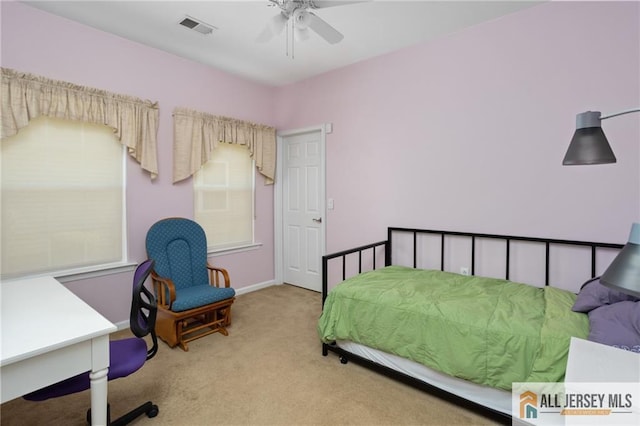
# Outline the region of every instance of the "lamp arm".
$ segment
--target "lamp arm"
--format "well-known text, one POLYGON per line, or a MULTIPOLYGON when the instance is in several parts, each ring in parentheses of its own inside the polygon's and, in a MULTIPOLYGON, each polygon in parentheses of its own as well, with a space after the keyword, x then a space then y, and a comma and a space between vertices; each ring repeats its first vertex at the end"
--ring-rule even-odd
POLYGON ((602 116, 601 115, 600 120, 602 120, 630 113, 636 112, 640 112, 640 107, 636 108, 634 108, 627 110, 615 113, 610 114, 606 116, 602 116))

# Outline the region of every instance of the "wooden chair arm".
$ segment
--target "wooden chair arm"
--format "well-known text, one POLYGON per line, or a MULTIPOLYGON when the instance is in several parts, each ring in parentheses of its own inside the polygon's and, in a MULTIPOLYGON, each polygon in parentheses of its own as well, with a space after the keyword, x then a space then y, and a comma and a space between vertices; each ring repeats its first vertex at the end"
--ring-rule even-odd
POLYGON ((221 281, 221 277, 224 281, 224 286, 228 288, 231 284, 229 275, 226 269, 212 266, 211 264, 207 263, 207 269, 209 270, 210 282, 212 286, 220 287, 221 281))
POLYGON ((157 304, 169 310, 171 306, 176 297, 175 286, 171 279, 161 277, 154 272, 156 271, 152 271, 151 276, 155 294, 157 299, 157 304), (169 296, 167 300, 167 290, 169 296))

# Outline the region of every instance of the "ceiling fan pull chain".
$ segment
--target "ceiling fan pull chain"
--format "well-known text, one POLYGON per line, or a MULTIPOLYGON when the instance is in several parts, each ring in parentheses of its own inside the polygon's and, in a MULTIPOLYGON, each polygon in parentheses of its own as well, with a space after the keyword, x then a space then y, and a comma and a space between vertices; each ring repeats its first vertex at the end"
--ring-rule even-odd
POLYGON ((288 21, 285 26, 286 28, 285 40, 286 48, 286 56, 289 56, 289 28, 288 21))
POLYGON ((295 24, 294 20, 291 20, 291 49, 292 53, 291 58, 292 60, 295 59, 295 50, 294 46, 295 40, 295 24))

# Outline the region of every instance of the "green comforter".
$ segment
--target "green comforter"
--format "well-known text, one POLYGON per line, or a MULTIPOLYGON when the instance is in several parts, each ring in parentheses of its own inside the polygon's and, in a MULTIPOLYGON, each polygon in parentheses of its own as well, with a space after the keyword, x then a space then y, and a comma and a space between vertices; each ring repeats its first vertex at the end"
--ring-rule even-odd
POLYGON ((341 339, 349 340, 415 361, 447 374, 485 385, 511 391, 512 382, 558 382, 564 379, 570 336, 586 338, 589 332, 589 324, 587 315, 570 311, 576 296, 570 292, 552 287, 540 288, 504 280, 409 268, 398 266, 390 266, 353 277, 337 285, 328 295, 318 327, 321 340, 326 343, 341 339))

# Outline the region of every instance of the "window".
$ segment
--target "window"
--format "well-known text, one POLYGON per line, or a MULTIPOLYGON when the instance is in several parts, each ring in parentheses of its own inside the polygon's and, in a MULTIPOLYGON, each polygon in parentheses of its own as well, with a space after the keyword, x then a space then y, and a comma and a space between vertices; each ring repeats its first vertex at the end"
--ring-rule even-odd
POLYGON ((212 151, 211 159, 195 174, 194 183, 195 220, 202 226, 205 231, 210 250, 243 246, 253 243, 254 193, 254 164, 245 145, 219 143, 217 148, 212 151))
POLYGON ((111 128, 101 125, 40 116, 12 137, 3 139, 0 146, 1 190, 2 278, 47 272, 52 273, 119 262, 125 259, 124 149, 111 128))

